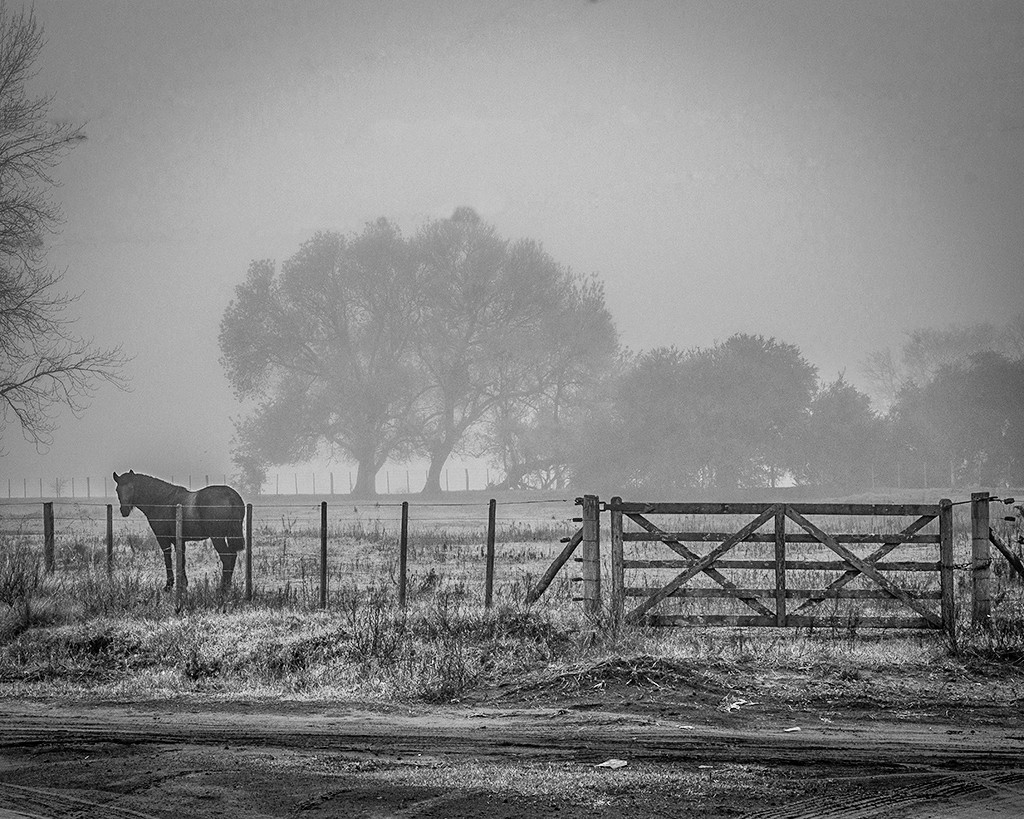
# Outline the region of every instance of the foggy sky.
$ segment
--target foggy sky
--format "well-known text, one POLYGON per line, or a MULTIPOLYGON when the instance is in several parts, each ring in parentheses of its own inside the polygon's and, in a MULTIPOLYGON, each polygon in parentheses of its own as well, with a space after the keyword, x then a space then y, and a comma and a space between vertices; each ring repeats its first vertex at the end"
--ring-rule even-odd
POLYGON ((52 449, 38 455, 13 426, 4 433, 0 478, 100 475, 130 467, 163 476, 230 472, 231 419, 241 414, 218 364, 217 332, 225 308, 252 259, 286 259, 319 228, 355 232, 382 214, 411 234, 425 221, 470 205, 505 236, 536 238, 561 263, 602 278, 623 343, 633 348, 709 346, 741 330, 795 343, 828 380, 843 370, 860 384, 859 363, 870 349, 899 344, 904 329, 1003 319, 1024 308, 1024 2, 653 2, 546 0, 535 2, 58 2, 35 0, 47 39, 34 88, 54 95, 53 116, 85 124, 87 138, 59 168, 65 224, 48 257, 80 294, 78 332, 132 354, 130 394, 104 387, 80 421, 64 410, 52 449))

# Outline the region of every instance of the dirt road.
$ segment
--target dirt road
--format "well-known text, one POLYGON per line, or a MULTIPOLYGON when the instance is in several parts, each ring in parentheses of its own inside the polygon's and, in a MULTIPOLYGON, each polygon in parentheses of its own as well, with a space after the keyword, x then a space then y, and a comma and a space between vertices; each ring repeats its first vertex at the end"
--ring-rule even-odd
POLYGON ((0 701, 0 816, 137 817, 355 817, 670 816, 853 817, 1024 816, 1024 726, 1004 714, 974 714, 969 722, 838 719, 823 721, 807 714, 726 715, 703 724, 689 724, 670 717, 625 713, 584 705, 555 708, 444 707, 373 711, 320 704, 269 704, 152 702, 125 705, 0 701), (611 758, 628 763, 616 769, 594 767, 611 758))

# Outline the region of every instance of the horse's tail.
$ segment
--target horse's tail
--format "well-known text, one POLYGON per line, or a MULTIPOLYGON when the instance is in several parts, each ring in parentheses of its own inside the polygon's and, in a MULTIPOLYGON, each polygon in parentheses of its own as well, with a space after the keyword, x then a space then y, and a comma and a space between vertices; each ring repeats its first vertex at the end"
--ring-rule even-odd
POLYGON ((237 520, 232 522, 233 524, 237 523, 237 527, 233 526, 236 530, 235 534, 227 536, 227 541, 229 550, 236 553, 245 551, 244 521, 248 508, 240 495, 236 490, 232 489, 232 510, 237 513, 237 520))

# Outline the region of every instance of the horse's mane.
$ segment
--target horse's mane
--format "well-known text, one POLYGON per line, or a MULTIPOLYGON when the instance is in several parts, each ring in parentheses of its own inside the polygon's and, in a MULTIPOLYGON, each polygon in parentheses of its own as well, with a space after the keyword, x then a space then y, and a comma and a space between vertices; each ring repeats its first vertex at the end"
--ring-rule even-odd
POLYGON ((134 473, 133 478, 136 487, 135 496, 137 500, 136 505, 140 503, 147 505, 177 503, 182 494, 187 494, 188 490, 184 487, 167 482, 151 476, 139 473, 134 473))

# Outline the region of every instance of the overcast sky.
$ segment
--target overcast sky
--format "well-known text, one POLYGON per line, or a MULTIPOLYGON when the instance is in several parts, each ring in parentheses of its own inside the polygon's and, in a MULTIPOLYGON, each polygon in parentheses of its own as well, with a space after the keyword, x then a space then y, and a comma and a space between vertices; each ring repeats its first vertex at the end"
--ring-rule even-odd
POLYGON ((466 204, 507 236, 536 238, 561 263, 601 278, 623 342, 632 348, 708 346, 742 330, 795 343, 826 379, 843 370, 857 384, 865 352, 899 342, 904 329, 1004 319, 1024 308, 1024 2, 774 0, 770 3, 547 0, 495 2, 118 2, 34 0, 47 39, 35 88, 56 94, 53 116, 85 124, 87 137, 60 168, 65 223, 48 256, 80 298, 78 331, 133 354, 130 394, 104 387, 80 421, 64 412, 51 450, 38 454, 12 426, 4 432, 0 478, 101 475, 130 467, 162 476, 230 472, 231 419, 241 414, 218 363, 217 333, 223 311, 253 258, 286 259, 319 228, 353 233, 383 214, 409 232, 466 204))

